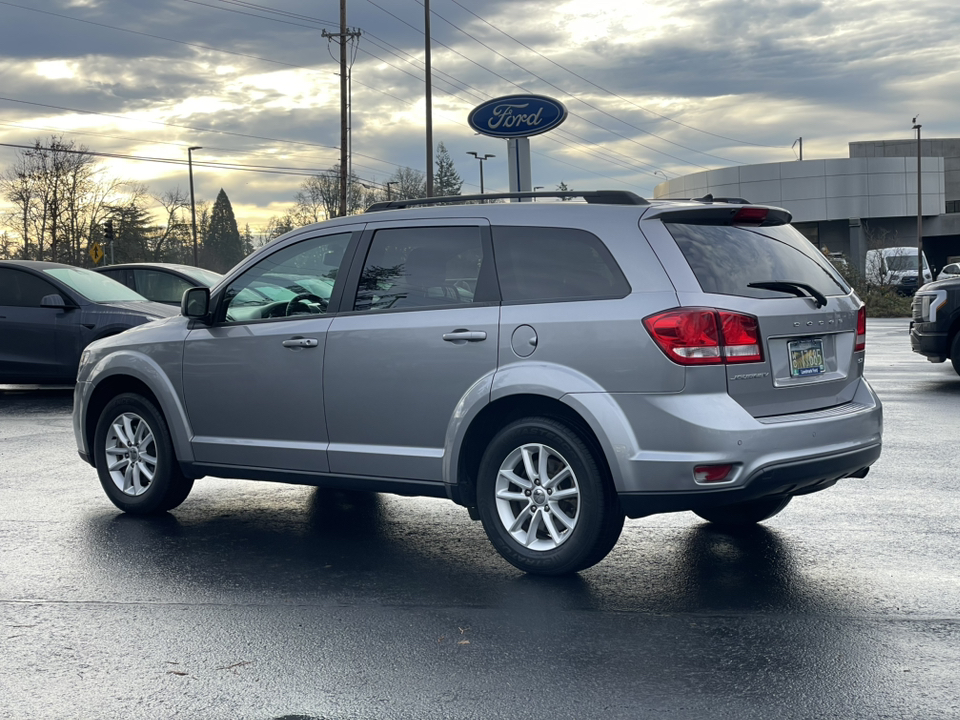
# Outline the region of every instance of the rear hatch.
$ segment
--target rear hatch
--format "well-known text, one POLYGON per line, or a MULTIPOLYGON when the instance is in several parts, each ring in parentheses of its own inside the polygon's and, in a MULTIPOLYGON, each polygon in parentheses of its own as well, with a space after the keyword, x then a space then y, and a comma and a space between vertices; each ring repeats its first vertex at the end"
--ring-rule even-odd
POLYGON ((728 394, 755 417, 770 417, 837 409, 852 402, 862 374, 865 315, 860 300, 818 249, 786 221, 790 218, 786 211, 771 211, 769 218, 762 207, 734 208, 723 214, 717 207, 659 215, 668 235, 660 234, 664 263, 674 280, 680 303, 688 313, 690 308, 706 308, 701 320, 715 311, 721 348, 718 359, 710 363, 724 365, 728 394))

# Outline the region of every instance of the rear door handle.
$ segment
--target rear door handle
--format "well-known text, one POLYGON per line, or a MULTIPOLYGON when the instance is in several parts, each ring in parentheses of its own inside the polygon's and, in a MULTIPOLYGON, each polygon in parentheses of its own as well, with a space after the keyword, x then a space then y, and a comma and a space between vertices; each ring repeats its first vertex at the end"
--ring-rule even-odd
POLYGON ((297 338, 293 338, 282 341, 282 345, 287 348, 312 348, 318 346, 318 340, 314 338, 306 338, 301 337, 297 338))
POLYGON ((471 331, 463 329, 442 334, 442 340, 456 343, 469 342, 476 342, 485 340, 487 336, 486 332, 480 331, 471 331))

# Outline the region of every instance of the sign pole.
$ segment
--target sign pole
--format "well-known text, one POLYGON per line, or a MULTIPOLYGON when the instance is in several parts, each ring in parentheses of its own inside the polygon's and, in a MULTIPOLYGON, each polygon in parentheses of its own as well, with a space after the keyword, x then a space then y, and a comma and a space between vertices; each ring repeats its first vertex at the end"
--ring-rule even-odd
MULTIPOLYGON (((511 192, 532 191, 530 141, 529 136, 507 139, 508 149, 509 187, 511 192)), ((533 198, 521 198, 521 202, 525 201, 529 202, 533 198)))

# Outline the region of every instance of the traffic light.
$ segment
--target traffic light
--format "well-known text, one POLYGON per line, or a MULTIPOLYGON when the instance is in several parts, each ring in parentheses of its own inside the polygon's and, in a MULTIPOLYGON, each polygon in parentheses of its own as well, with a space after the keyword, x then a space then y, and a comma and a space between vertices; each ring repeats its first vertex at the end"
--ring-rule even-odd
POLYGON ((103 226, 103 233, 105 242, 113 243, 114 239, 114 235, 113 220, 107 220, 103 226))

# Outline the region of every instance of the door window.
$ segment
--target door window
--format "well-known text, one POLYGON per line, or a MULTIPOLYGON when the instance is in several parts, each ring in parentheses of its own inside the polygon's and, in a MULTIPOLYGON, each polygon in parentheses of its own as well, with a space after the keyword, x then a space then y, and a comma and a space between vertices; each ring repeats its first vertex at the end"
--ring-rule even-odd
POLYGON ((54 294, 60 294, 56 287, 42 279, 26 272, 5 268, 0 270, 0 305, 5 306, 28 307, 40 307, 42 298, 47 295, 54 294))
POLYGON ((148 269, 134 269, 136 288, 139 293, 151 300, 158 302, 179 304, 185 291, 195 285, 179 277, 169 273, 148 269))
POLYGON ((455 306, 497 299, 489 261, 484 263, 484 251, 479 226, 464 227, 440 227, 394 228, 376 231, 366 258, 352 309, 358 311, 455 306))
POLYGON ((341 233, 302 241, 277 251, 263 258, 230 284, 224 296, 221 319, 226 322, 246 322, 326 313, 344 255, 352 233, 341 233))

